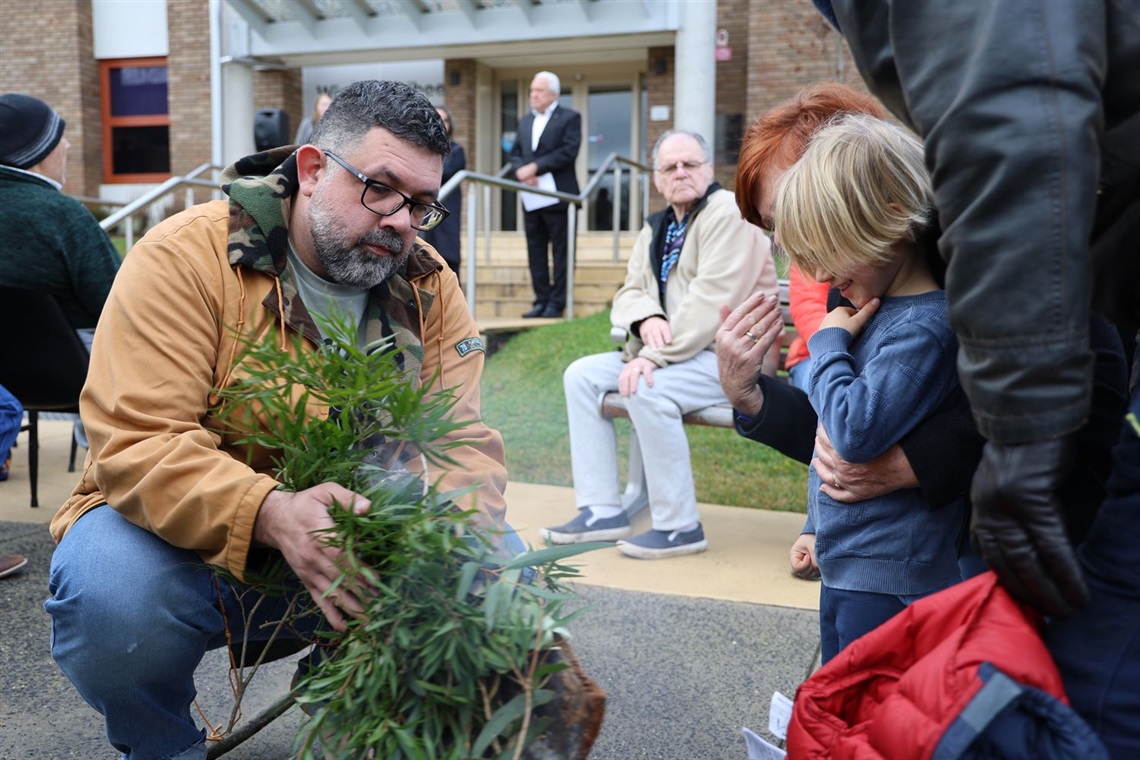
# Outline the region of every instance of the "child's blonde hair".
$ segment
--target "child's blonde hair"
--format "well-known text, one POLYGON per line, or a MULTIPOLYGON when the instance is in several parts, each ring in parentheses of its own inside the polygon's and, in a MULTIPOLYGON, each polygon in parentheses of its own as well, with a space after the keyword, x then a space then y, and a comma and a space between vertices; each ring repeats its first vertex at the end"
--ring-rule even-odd
POLYGON ((930 178, 924 165, 922 144, 914 137, 888 122, 865 115, 845 115, 820 128, 799 161, 787 171, 780 185, 775 208, 777 238, 793 264, 809 275, 821 269, 832 275, 840 275, 855 267, 888 263, 895 258, 890 247, 903 240, 917 241, 919 235, 933 220, 933 193, 930 178))

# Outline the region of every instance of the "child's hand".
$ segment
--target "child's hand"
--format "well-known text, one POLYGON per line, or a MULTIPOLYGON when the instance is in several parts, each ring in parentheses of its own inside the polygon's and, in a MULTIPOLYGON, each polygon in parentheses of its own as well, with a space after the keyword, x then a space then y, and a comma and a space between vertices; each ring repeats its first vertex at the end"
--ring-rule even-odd
POLYGON ((867 323, 877 310, 881 299, 873 298, 858 310, 848 307, 838 307, 829 312, 820 323, 820 329, 831 327, 839 327, 849 332, 853 338, 859 335, 867 323))
POLYGON ((815 557, 815 533, 804 533, 799 536, 790 549, 790 562, 792 571, 796 576, 806 580, 817 580, 820 576, 815 557))

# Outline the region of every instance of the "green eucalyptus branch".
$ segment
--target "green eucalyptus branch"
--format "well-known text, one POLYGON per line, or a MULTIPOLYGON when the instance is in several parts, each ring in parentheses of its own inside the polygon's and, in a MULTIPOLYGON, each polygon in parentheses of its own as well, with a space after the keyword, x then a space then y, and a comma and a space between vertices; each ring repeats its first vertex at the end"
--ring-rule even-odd
MULTIPOLYGON (((283 348, 275 336, 245 346, 239 381, 220 391, 219 416, 239 442, 271 451, 277 480, 295 492, 332 480, 370 499, 372 507, 364 514, 338 509, 329 511, 336 529, 321 538, 341 551, 345 563, 336 585, 362 579, 375 591, 362 618, 349 620, 346 632, 320 631, 312 663, 295 687, 297 701, 311 716, 294 746, 300 757, 312 757, 318 736, 326 755, 355 759, 370 751, 380 758, 518 758, 552 723, 538 712, 556 697, 546 684, 567 666, 555 656, 566 635, 565 626, 582 611, 564 609, 576 596, 562 583, 578 573, 562 561, 601 544, 544 548, 512 557, 503 548, 503 537, 484 527, 475 513, 456 507, 457 492, 444 493, 405 467, 415 457, 440 468, 455 464, 447 452, 462 444, 462 424, 451 418, 456 396, 406 375, 390 341, 359 347, 355 325, 333 321, 319 323, 327 345, 317 352, 305 347, 299 336, 283 348), (315 405, 330 410, 326 417, 312 417, 305 411, 315 405)), ((280 567, 266 569, 252 581, 255 591, 282 594, 280 567)), ((298 615, 320 614, 313 600, 303 593, 297 601, 298 615)))

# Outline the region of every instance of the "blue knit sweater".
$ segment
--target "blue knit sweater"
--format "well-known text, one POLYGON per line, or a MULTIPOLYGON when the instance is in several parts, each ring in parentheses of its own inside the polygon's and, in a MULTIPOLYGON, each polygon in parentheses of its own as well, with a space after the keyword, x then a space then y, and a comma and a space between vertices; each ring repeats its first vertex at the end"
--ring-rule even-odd
MULTIPOLYGON (((883 298, 879 309, 856 339, 841 328, 820 329, 808 342, 813 360, 809 396, 837 452, 850 462, 866 462, 884 453, 926 417, 960 391, 956 368, 957 341, 949 324, 943 291, 936 291, 920 295, 883 298)), ((809 505, 806 532, 815 532, 817 559, 824 583, 831 588, 896 595, 923 595, 960 581, 956 543, 962 521, 961 501, 931 511, 918 488, 904 489, 880 497, 850 504, 834 501, 819 491, 820 479, 814 467, 809 468, 809 505)))

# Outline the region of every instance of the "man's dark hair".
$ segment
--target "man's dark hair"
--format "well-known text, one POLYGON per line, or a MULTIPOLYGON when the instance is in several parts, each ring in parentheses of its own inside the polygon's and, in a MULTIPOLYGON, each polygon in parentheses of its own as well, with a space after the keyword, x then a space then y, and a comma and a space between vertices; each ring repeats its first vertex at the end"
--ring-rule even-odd
POLYGON ((425 95, 407 84, 391 81, 364 80, 350 84, 337 93, 325 114, 314 128, 310 143, 322 148, 344 153, 356 145, 372 128, 383 127, 399 139, 443 156, 448 154, 450 145, 446 129, 435 108, 425 95))

